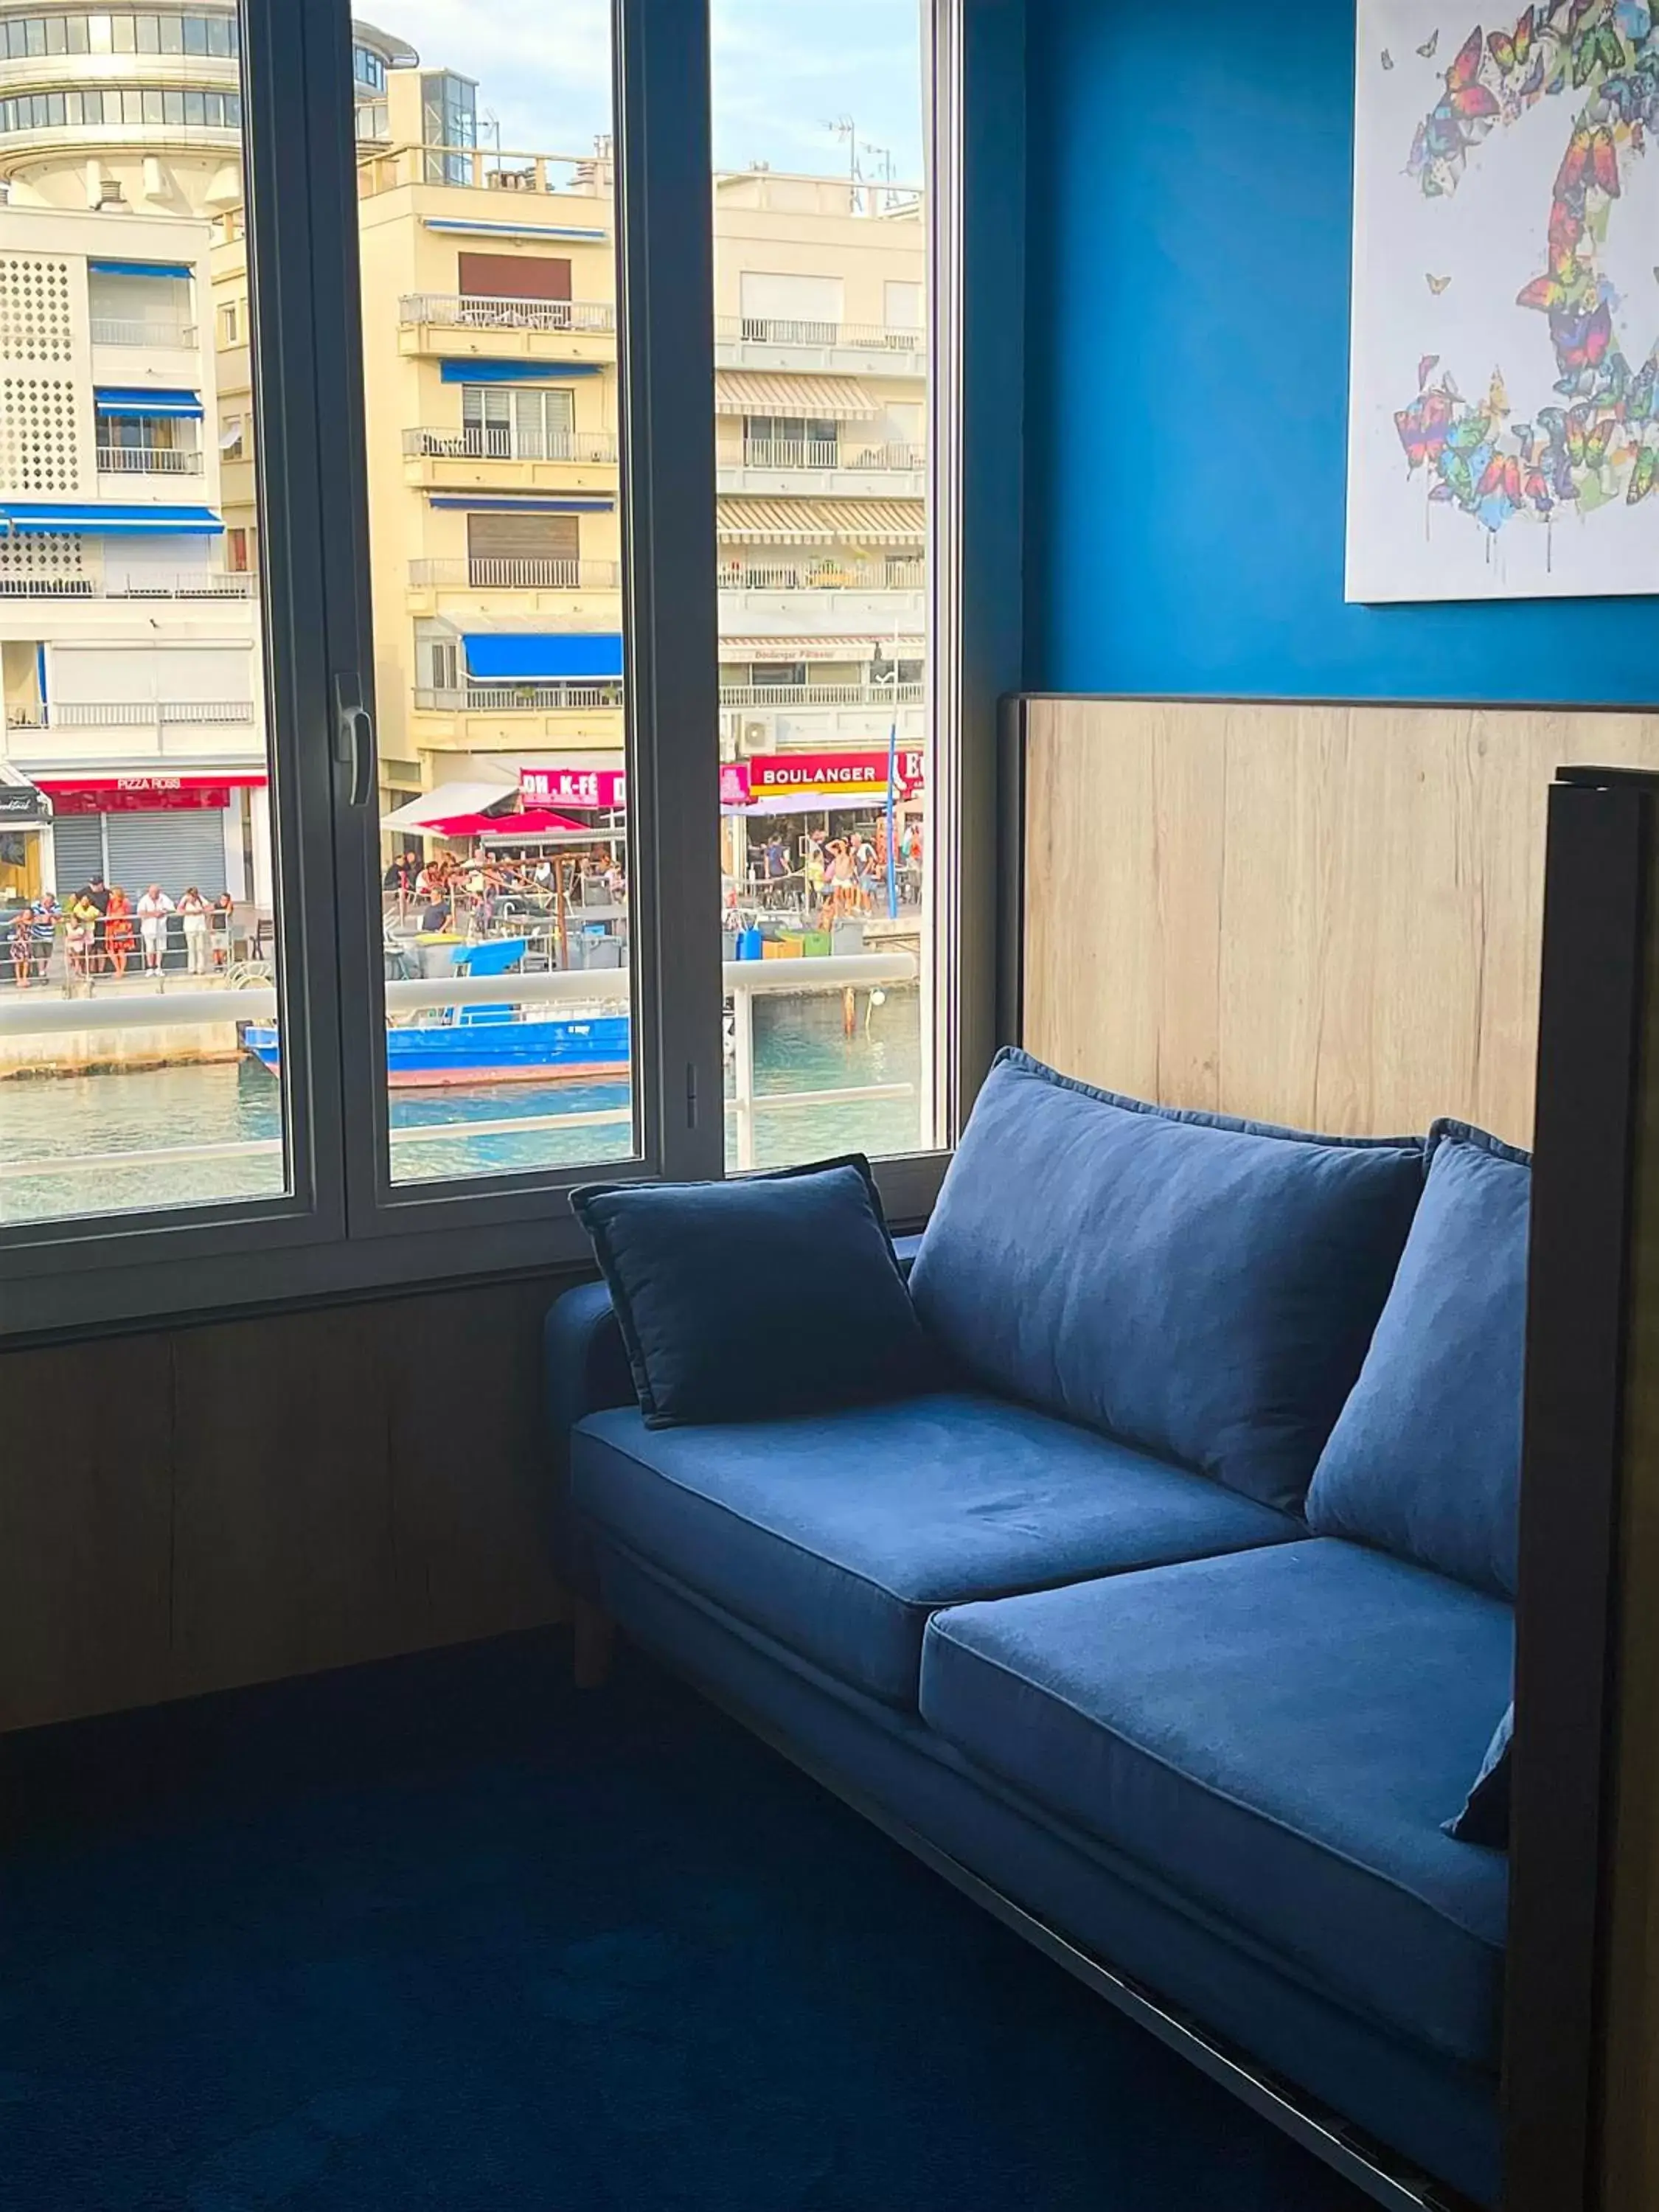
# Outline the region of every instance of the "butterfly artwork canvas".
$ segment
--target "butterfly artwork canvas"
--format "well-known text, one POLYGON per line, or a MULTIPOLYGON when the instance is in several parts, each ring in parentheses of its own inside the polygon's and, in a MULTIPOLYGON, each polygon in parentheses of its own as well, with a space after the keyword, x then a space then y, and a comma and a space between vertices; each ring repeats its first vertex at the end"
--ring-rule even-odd
POLYGON ((1535 0, 1458 9, 1443 0, 1358 0, 1346 596, 1356 604, 1659 593, 1659 9, 1643 0, 1535 0))

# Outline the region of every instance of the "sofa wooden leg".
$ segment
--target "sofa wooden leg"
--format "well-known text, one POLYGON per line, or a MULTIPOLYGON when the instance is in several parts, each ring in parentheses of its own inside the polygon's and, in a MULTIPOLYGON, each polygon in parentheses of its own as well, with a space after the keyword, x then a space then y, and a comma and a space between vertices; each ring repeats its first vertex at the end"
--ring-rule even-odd
POLYGON ((616 1624, 608 1613, 587 1599, 573 1601, 574 1645, 573 1680, 576 1687, 583 1690, 602 1688, 609 1679, 615 1651, 616 1624))

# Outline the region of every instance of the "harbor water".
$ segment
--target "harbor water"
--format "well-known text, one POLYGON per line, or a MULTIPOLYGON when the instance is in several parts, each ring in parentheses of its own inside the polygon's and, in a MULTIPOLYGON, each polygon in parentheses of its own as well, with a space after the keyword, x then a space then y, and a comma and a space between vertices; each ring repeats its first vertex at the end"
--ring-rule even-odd
MULTIPOLYGON (((14 1081, 0 1084, 1 1220, 30 1220, 276 1196, 284 1189, 281 1092, 276 1078, 246 1057, 241 1061, 14 1081)), ((920 993, 896 988, 872 1007, 860 994, 854 1033, 847 1036, 838 994, 761 999, 755 1006, 755 1164, 764 1169, 857 1150, 877 1156, 916 1150, 920 1140, 920 993), (908 1096, 793 1105, 794 1095, 903 1085, 908 1096)), ((394 1172, 399 1181, 430 1181, 605 1164, 629 1157, 634 1146, 628 1083, 514 1082, 392 1093, 391 1100, 394 1172), (616 1116, 561 1129, 552 1117, 616 1116), (520 1134, 502 1124, 535 1123, 520 1134)), ((734 1165, 732 1116, 727 1115, 727 1159, 734 1165)))

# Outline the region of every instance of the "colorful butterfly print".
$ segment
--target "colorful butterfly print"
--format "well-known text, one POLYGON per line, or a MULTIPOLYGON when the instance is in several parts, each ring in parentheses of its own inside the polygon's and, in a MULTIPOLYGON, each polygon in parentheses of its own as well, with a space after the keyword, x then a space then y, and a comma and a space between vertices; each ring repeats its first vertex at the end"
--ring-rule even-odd
POLYGON ((1572 81, 1575 89, 1583 89, 1599 70, 1610 76, 1625 66, 1626 53, 1618 33, 1609 22, 1583 33, 1574 46, 1572 81))
POLYGON ((1495 118, 1500 112, 1500 104, 1492 91, 1480 81, 1480 71, 1485 52, 1483 34, 1477 27, 1446 73, 1446 93, 1436 112, 1446 110, 1466 121, 1495 118))
POLYGON ((1654 419, 1659 395, 1659 356, 1650 356, 1632 380, 1626 397, 1626 420, 1632 424, 1642 424, 1654 419))
POLYGON ((1418 46, 1416 50, 1419 57, 1425 59, 1432 59, 1435 56, 1438 46, 1440 33, 1437 27, 1427 41, 1418 46))
POLYGON ((1480 482, 1478 495, 1482 500, 1501 495, 1516 508, 1522 504, 1522 492, 1520 463, 1516 457, 1494 453, 1480 482))
POLYGON ((1553 204, 1548 228, 1548 237, 1553 266, 1556 257, 1570 258, 1575 255, 1583 238, 1585 226, 1582 204, 1576 205, 1566 198, 1557 197, 1553 204))
POLYGON ((1426 281, 1432 294, 1437 296, 1443 295, 1449 287, 1452 280, 1449 275, 1437 276, 1429 273, 1426 276, 1426 281))
POLYGON ((1646 444, 1638 453, 1627 494, 1627 503, 1632 506, 1639 504, 1659 487, 1659 447, 1646 444))
POLYGON ((1559 364, 1565 374, 1599 368, 1612 349, 1613 332, 1611 310, 1604 301, 1584 311, 1550 314, 1551 330, 1559 364))
POLYGON ((1529 75, 1521 88, 1519 97, 1522 103, 1529 104, 1536 100, 1543 89, 1548 70, 1548 57, 1547 52, 1540 51, 1534 61, 1529 75))
POLYGON ((1506 386, 1500 370, 1495 368, 1491 381, 1486 405, 1488 414, 1493 420, 1500 420, 1508 416, 1510 411, 1506 386))
POLYGON ((1652 9, 1647 0, 1616 0, 1614 13, 1619 27, 1632 46, 1639 48, 1651 35, 1654 20, 1652 9))
POLYGON ((1455 454, 1471 454, 1478 453, 1486 442, 1492 425, 1484 415, 1472 412, 1451 425, 1447 434, 1447 445, 1455 454))
POLYGON ((1418 365, 1418 387, 1419 393, 1423 392, 1427 383, 1428 377, 1439 363, 1440 356, 1432 354, 1422 356, 1418 365))
POLYGON ((1605 462, 1616 424, 1614 416, 1606 415, 1586 433, 1583 465, 1588 469, 1599 471, 1605 462))
POLYGON ((1507 75, 1518 67, 1524 67, 1531 54, 1535 28, 1535 8, 1529 5, 1511 33, 1494 31, 1488 35, 1488 49, 1500 70, 1507 75))
POLYGON ((1540 470, 1534 469, 1527 476, 1524 485, 1525 495, 1540 514, 1547 516, 1553 511, 1556 502, 1551 495, 1547 480, 1540 470))
POLYGON ((1426 462, 1437 460, 1444 448, 1452 403, 1443 392, 1432 391, 1425 393, 1411 408, 1396 413, 1395 418, 1397 432, 1407 458, 1409 469, 1413 471, 1426 462))

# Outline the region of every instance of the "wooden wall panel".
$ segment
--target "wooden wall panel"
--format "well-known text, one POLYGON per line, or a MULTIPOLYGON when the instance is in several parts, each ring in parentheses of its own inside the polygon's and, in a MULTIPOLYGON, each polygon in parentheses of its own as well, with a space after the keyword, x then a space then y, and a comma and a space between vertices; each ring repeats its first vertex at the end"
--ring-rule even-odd
POLYGON ((563 1282, 552 1278, 327 1308, 0 1356, 0 1729, 25 1727, 542 1625, 562 1617, 565 1606, 549 1560, 539 1358, 540 1322, 563 1282))
POLYGON ((1659 715, 1417 708, 1077 700, 1035 700, 1028 704, 1024 1042, 1039 1055, 1088 1080, 1167 1103, 1237 1113, 1342 1134, 1420 1131, 1438 1114, 1457 1114, 1522 1145, 1531 1134, 1547 791, 1558 764, 1604 763, 1659 767, 1659 715))

